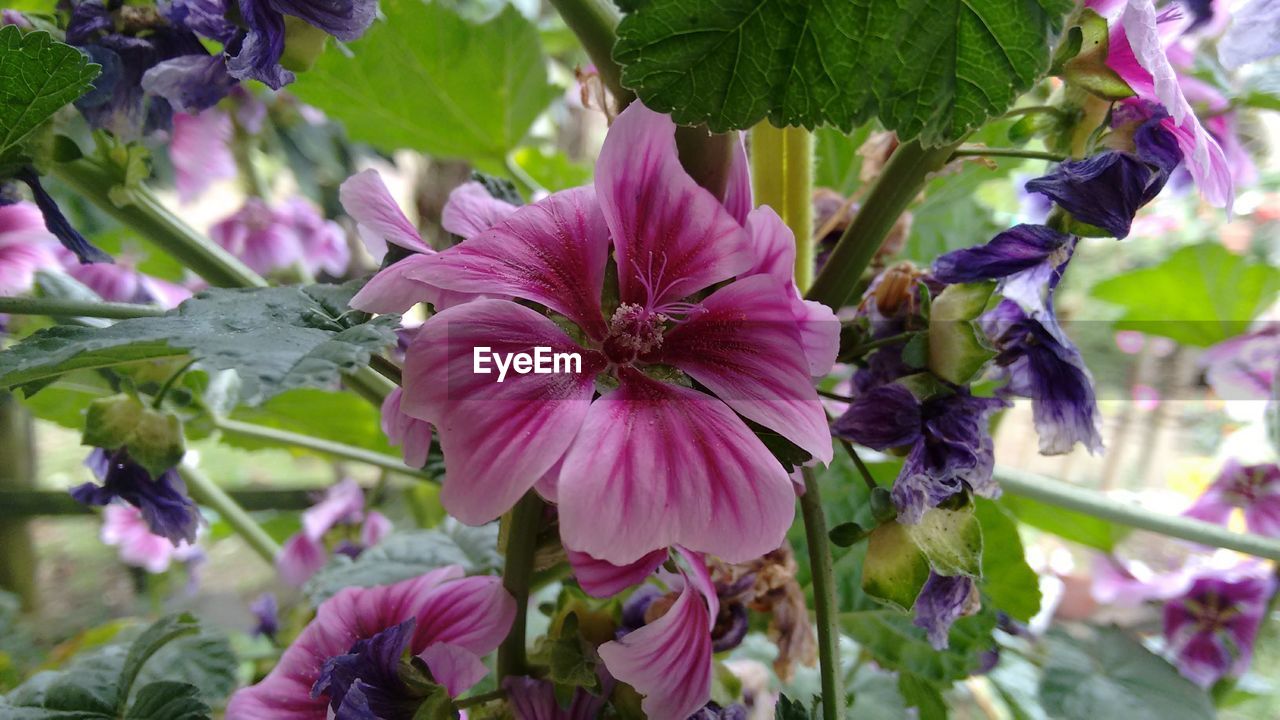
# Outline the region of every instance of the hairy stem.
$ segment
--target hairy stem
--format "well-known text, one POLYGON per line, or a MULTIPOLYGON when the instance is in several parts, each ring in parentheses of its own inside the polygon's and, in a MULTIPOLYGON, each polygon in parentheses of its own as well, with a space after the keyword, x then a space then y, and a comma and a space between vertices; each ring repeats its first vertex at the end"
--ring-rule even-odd
POLYGON ((796 253, 794 273, 796 284, 804 292, 812 282, 814 261, 812 196, 813 192, 813 134, 806 129, 794 127, 776 128, 764 120, 751 129, 752 142, 751 163, 755 204, 772 206, 793 233, 796 241, 796 253))
POLYGON ((129 319, 143 317, 157 317, 165 314, 166 310, 157 306, 97 301, 80 301, 41 297, 0 297, 0 313, 23 315, 40 315, 54 317, 88 317, 110 319, 129 319))
POLYGON ((422 470, 409 468, 398 458, 378 452, 310 436, 229 419, 219 418, 214 421, 215 426, 224 433, 263 441, 283 446, 290 446, 307 449, 320 453, 389 470, 398 473, 426 479, 432 479, 430 475, 422 470))
POLYGON ((930 173, 942 168, 952 156, 958 144, 926 149, 915 139, 899 146, 874 183, 861 208, 841 237, 807 294, 808 299, 816 300, 836 309, 842 307, 852 296, 863 273, 897 220, 916 198, 930 173))
POLYGON ((833 565, 825 516, 821 502, 819 485, 812 469, 805 466, 802 470, 805 492, 799 499, 804 523, 813 584, 819 653, 819 665, 823 702, 823 720, 840 720, 844 717, 845 697, 840 661, 838 621, 838 609, 836 604, 833 565))
POLYGON ((177 471, 184 481, 191 497, 198 502, 214 509, 246 542, 253 550, 269 564, 274 564, 281 548, 256 521, 220 487, 195 467, 183 462, 177 467, 177 471))
POLYGON ((621 67, 612 59, 612 51, 616 38, 616 28, 619 21, 618 15, 611 3, 606 0, 550 0, 551 4, 560 15, 570 29, 579 39, 604 83, 616 100, 619 111, 635 99, 635 94, 621 85, 621 67))
POLYGON ((506 525, 505 540, 506 551, 503 573, 503 586, 516 602, 517 611, 510 631, 498 649, 497 672, 499 679, 509 676, 526 674, 527 668, 526 646, 527 624, 527 607, 533 573, 534 557, 543 516, 543 503, 534 490, 530 490, 503 520, 506 525))

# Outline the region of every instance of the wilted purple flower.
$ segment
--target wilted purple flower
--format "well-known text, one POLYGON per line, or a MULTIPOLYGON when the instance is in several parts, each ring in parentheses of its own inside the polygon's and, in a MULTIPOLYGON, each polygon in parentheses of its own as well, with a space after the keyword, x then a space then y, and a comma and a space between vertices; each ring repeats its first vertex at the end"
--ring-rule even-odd
POLYGON ((1184 514, 1210 522, 1226 524, 1236 507, 1242 509, 1247 529, 1251 532, 1270 537, 1280 537, 1280 467, 1272 463, 1245 466, 1233 459, 1226 463, 1216 479, 1184 514))
POLYGON ((279 630, 278 604, 274 594, 265 591, 251 604, 249 608, 256 618, 257 623, 251 634, 258 635, 274 640, 279 630))
POLYGON ((52 197, 44 188, 37 173, 30 166, 16 172, 14 178, 26 184, 30 189, 35 203, 43 217, 46 229, 67 249, 74 253, 81 263, 112 263, 111 257, 90 243, 73 227, 52 197))
POLYGON ((918 523, 925 511, 967 488, 980 496, 993 497, 999 496, 999 485, 991 478, 994 465, 993 447, 988 424, 989 414, 1009 405, 1001 399, 974 397, 965 389, 921 402, 906 386, 894 383, 876 388, 857 398, 832 426, 833 434, 878 450, 906 447, 911 448, 891 493, 902 523, 918 523))
POLYGON ((115 499, 120 499, 139 509, 144 520, 154 534, 167 538, 176 546, 183 542, 194 544, 200 520, 198 508, 185 492, 185 486, 177 472, 171 469, 154 478, 140 465, 133 461, 124 448, 110 453, 100 448, 92 451, 85 463, 103 484, 86 483, 71 489, 71 495, 78 501, 86 505, 105 506, 115 499))
POLYGON ((743 705, 734 704, 724 707, 712 701, 689 717, 688 720, 748 720, 748 711, 743 705))
POLYGON ((55 252, 56 240, 46 228, 38 207, 26 202, 17 202, 9 204, 0 204, 0 296, 15 296, 32 290, 37 270, 57 268, 59 264, 55 252))
POLYGON ((239 0, 240 13, 248 28, 248 33, 236 47, 228 48, 230 73, 239 79, 256 79, 277 90, 294 79, 294 74, 281 66, 280 61, 285 48, 285 15, 293 16, 343 41, 358 39, 372 23, 376 10, 376 0, 239 0))
POLYGON ((368 638, 357 641, 347 654, 331 657, 326 661, 311 691, 311 698, 316 699, 326 696, 335 718, 409 720, 415 716, 422 699, 411 696, 407 685, 399 676, 400 660, 411 641, 416 620, 410 618, 368 638))
POLYGON ((939 651, 948 648, 948 637, 950 628, 959 617, 976 611, 980 603, 976 584, 972 578, 967 576, 944 576, 931 571, 913 606, 915 615, 914 624, 926 630, 930 644, 939 651))
POLYGON ((1199 361, 1206 369, 1206 379, 1217 395, 1224 400, 1267 400, 1270 396, 1280 370, 1280 323, 1270 322, 1260 329, 1219 343, 1206 350, 1199 361))
POLYGON ((563 707, 557 699, 554 686, 549 682, 528 677, 509 676, 501 682, 515 720, 594 720, 600 716, 615 682, 600 665, 597 670, 602 687, 598 695, 580 687, 575 689, 568 707, 563 707))
POLYGON ((1186 594, 1167 603, 1164 609, 1164 634, 1168 649, 1181 673, 1203 687, 1208 687, 1224 676, 1239 676, 1247 670, 1259 628, 1266 614, 1268 602, 1275 589, 1275 579, 1262 565, 1228 572, 1202 575, 1195 580, 1186 594))

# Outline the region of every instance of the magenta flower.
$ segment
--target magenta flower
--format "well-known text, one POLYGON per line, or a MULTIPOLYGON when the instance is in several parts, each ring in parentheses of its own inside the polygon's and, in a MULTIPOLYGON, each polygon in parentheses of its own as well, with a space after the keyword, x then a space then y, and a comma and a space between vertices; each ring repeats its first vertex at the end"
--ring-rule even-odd
POLYGON ((237 212, 217 223, 210 230, 211 239, 239 258, 254 271, 263 274, 300 266, 312 273, 324 271, 337 276, 344 272, 350 259, 344 233, 336 223, 324 219, 310 202, 300 198, 291 198, 275 208, 258 198, 249 198, 237 212))
POLYGON ((0 296, 13 296, 22 294, 32 289, 37 271, 41 269, 55 269, 59 267, 56 252, 58 241, 46 228, 44 219, 40 211, 35 205, 24 201, 0 206, 0 296))
POLYGON ((824 463, 832 458, 831 440, 811 376, 826 373, 825 358, 807 356, 801 348, 831 348, 839 332, 836 322, 796 322, 801 305, 789 280, 771 274, 774 243, 791 242, 774 214, 755 210, 745 230, 715 197, 692 180, 678 162, 671 119, 634 103, 615 120, 601 151, 594 186, 566 190, 516 210, 501 223, 447 250, 423 258, 405 276, 440 289, 531 302, 546 312, 506 299, 479 299, 446 309, 426 320, 407 354, 402 409, 436 426, 448 469, 441 498, 451 514, 472 525, 493 520, 549 473, 556 480, 562 536, 568 547, 623 565, 674 543, 736 562, 776 549, 791 522, 794 494, 786 472, 740 415, 776 431, 824 463), (582 358, 576 372, 506 376, 472 372, 475 352, 480 346, 500 355, 532 352, 536 346, 582 358), (612 251, 617 274, 617 301, 602 302, 612 251), (564 317, 562 326, 545 313, 564 317))
POLYGON ((1234 198, 1231 169, 1219 144, 1198 120, 1178 81, 1178 77, 1166 53, 1166 42, 1176 39, 1176 33, 1161 33, 1160 23, 1178 18, 1167 12, 1159 16, 1152 0, 1126 0, 1111 34, 1107 63, 1135 92, 1139 100, 1158 104, 1169 115, 1160 124, 1174 136, 1186 162, 1189 171, 1205 199, 1215 206, 1230 208, 1234 198))
POLYGON ((401 410, 402 388, 396 387, 386 398, 381 407, 381 428, 391 444, 402 448, 402 453, 405 464, 411 467, 420 468, 424 466, 431 446, 432 428, 430 424, 406 414, 401 410))
POLYGON ((232 123, 229 114, 216 109, 210 109, 195 115, 180 113, 174 114, 171 141, 168 148, 169 156, 174 168, 175 182, 180 202, 187 203, 199 196, 213 183, 219 180, 236 178, 237 166, 231 151, 232 123))
POLYGON ((1219 343, 1206 350, 1199 361, 1206 369, 1206 379, 1217 395, 1224 400, 1266 400, 1271 397, 1272 389, 1280 372, 1280 323, 1270 322, 1260 329, 1219 343))
POLYGON ((142 273, 128 261, 123 258, 114 263, 81 264, 68 252, 62 250, 63 271, 107 301, 157 305, 167 309, 173 308, 192 296, 192 292, 185 287, 142 273))
POLYGON ((1092 563, 1091 582, 1091 594, 1096 601, 1103 604, 1130 607, 1138 606, 1149 601, 1158 600, 1163 601, 1183 593, 1190 587, 1195 569, 1188 565, 1169 572, 1157 572, 1141 562, 1126 562, 1114 556, 1098 554, 1092 563))
POLYGON ((328 563, 329 554, 324 538, 336 527, 361 525, 359 545, 347 540, 345 547, 348 554, 357 555, 364 549, 380 542, 391 530, 391 522, 378 512, 365 513, 363 491, 355 480, 346 479, 329 488, 321 500, 302 514, 303 529, 287 540, 275 562, 282 580, 289 585, 300 586, 328 563))
POLYGON ((1210 522, 1225 524, 1236 508, 1242 509, 1246 525, 1250 532, 1272 537, 1280 537, 1280 467, 1275 464, 1243 465, 1233 459, 1226 463, 1216 479, 1184 514, 1210 522))
POLYGON ((183 539, 175 544, 165 537, 152 533, 140 510, 134 506, 121 504, 109 504, 104 509, 101 537, 104 544, 117 547, 121 561, 130 566, 142 568, 151 573, 162 573, 169 569, 173 560, 181 562, 200 556, 200 549, 183 539))
POLYGON ((1203 687, 1208 687, 1224 676, 1239 676, 1247 670, 1259 628, 1267 612, 1268 601, 1275 590, 1275 578, 1262 567, 1253 567, 1225 573, 1205 574, 1195 580, 1185 595, 1167 603, 1164 609, 1164 635, 1169 650, 1182 674, 1203 687))
POLYGON ((325 720, 330 717, 345 717, 340 710, 361 697, 373 704, 399 706, 412 700, 396 675, 403 650, 424 661, 434 679, 454 697, 474 685, 488 672, 480 658, 497 647, 508 632, 517 608, 497 577, 464 577, 461 567, 451 565, 393 585, 368 588, 346 588, 319 606, 316 617, 289 647, 269 675, 258 684, 238 691, 229 701, 226 716, 234 720, 325 720))

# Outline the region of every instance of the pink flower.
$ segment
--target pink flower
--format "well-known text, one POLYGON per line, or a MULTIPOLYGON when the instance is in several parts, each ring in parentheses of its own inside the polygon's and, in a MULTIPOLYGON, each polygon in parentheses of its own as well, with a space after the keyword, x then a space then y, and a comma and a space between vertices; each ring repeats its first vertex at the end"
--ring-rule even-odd
POLYGON ((210 109, 196 115, 174 113, 172 136, 168 150, 175 174, 175 183, 180 202, 187 203, 199 196, 215 181, 236 178, 237 166, 229 145, 232 137, 232 123, 229 115, 217 109, 210 109))
POLYGON ((47 229, 41 211, 33 204, 24 201, 0 206, 0 296, 16 296, 33 289, 36 271, 43 269, 55 269, 60 266, 55 252, 59 245, 57 240, 47 229))
POLYGON ((105 544, 118 547, 121 561, 128 565, 142 568, 152 573, 161 573, 166 571, 174 560, 185 561, 200 555, 199 548, 182 541, 175 545, 167 538, 152 533, 139 510, 131 505, 119 504, 109 504, 104 509, 101 539, 105 544))
POLYGON ((1275 464, 1263 464, 1246 466, 1233 459, 1226 463, 1214 481, 1184 514, 1199 519, 1220 524, 1226 524, 1236 508, 1242 509, 1247 529, 1251 532, 1270 537, 1280 537, 1280 467, 1275 464))
POLYGON ((302 516, 303 529, 287 539, 276 561, 277 569, 283 582, 293 586, 300 586, 328 563, 329 553, 324 541, 326 536, 334 528, 341 525, 353 526, 361 523, 360 544, 346 543, 353 555, 381 541, 391 530, 391 522, 377 511, 365 514, 363 491, 355 480, 346 479, 328 489, 321 501, 304 512, 302 516))
POLYGON ((1219 343, 1206 350, 1199 361, 1206 369, 1206 379, 1217 395, 1224 400, 1268 400, 1280 369, 1280 323, 1270 322, 1260 329, 1219 343))
POLYGON ((60 251, 64 272, 93 291, 106 301, 157 305, 167 309, 173 308, 192 296, 192 292, 183 286, 153 277, 139 271, 126 258, 119 258, 113 263, 81 264, 70 252, 60 251))
POLYGON ((1144 564, 1136 562, 1124 562, 1114 556, 1098 555, 1092 565, 1091 594, 1096 601, 1103 604, 1131 607, 1155 600, 1165 600, 1183 593, 1191 585, 1193 569, 1189 566, 1170 572, 1156 572, 1144 564))
POLYGON ((1186 594, 1167 603, 1164 610, 1164 633, 1167 645, 1180 672, 1189 679, 1206 688, 1225 676, 1239 676, 1247 670, 1260 626, 1266 615, 1268 602, 1275 589, 1275 579, 1263 565, 1252 565, 1225 572, 1209 573, 1196 578, 1186 594))
MULTIPOLYGON (((434 679, 454 697, 472 686, 487 673, 480 657, 496 649, 509 630, 516 612, 515 604, 496 577, 463 577, 463 569, 451 565, 393 585, 368 588, 346 588, 319 606, 316 617, 289 647, 269 675, 258 684, 238 691, 231 699, 226 712, 227 720, 325 720, 338 710, 343 698, 335 696, 340 684, 333 680, 334 665, 339 664, 366 694, 380 693, 384 700, 403 689, 395 679, 401 648, 393 647, 389 657, 369 657, 365 651, 376 638, 402 637, 409 653, 424 660, 434 679), (391 668, 376 661, 380 660, 390 661, 391 668)), ((345 696, 351 693, 350 687, 342 687, 345 696)))
MULTIPOLYGON (((1119 22, 1112 30, 1107 63, 1134 90, 1139 100, 1158 104, 1170 116, 1161 120, 1161 125, 1174 135, 1190 173, 1205 199, 1215 206, 1231 208, 1234 197, 1231 169, 1219 144, 1199 122, 1179 83, 1178 76, 1166 53, 1166 45, 1177 38, 1176 27, 1162 33, 1162 21, 1169 21, 1179 17, 1167 13, 1158 17, 1152 0, 1126 0, 1120 13, 1119 22)), ((1112 9, 1113 3, 1107 3, 1103 11, 1112 9)))
POLYGON ((432 428, 429 423, 405 414, 401 409, 402 389, 397 386, 386 398, 381 407, 381 428, 392 445, 400 446, 405 464, 414 468, 424 467, 431 446, 432 428))
MULTIPOLYGON (((403 313, 419 302, 429 302, 440 309, 474 298, 471 294, 445 291, 412 277, 412 273, 429 257, 435 253, 400 209, 376 171, 366 170, 347 179, 340 188, 340 200, 345 210, 357 223, 358 230, 369 251, 380 259, 390 243, 411 254, 379 272, 351 300, 351 307, 374 313, 403 313)), ((491 198, 480 183, 471 182, 454 189, 443 213, 442 224, 449 232, 468 238, 485 230, 514 211, 513 205, 491 198)))
POLYGON ((340 226, 323 218, 310 202, 301 198, 291 198, 275 209, 259 198, 249 198, 239 210, 216 224, 210 230, 211 239, 239 258, 255 272, 266 274, 300 265, 312 273, 324 271, 337 276, 345 271, 349 260, 349 249, 340 226))
POLYGON ((839 325, 798 298, 784 262, 792 240, 775 215, 765 208, 751 212, 746 229, 712 194, 695 184, 678 162, 671 119, 634 103, 615 120, 601 151, 594 187, 571 188, 516 210, 499 224, 447 250, 423 258, 404 275, 435 288, 532 303, 568 320, 564 326, 526 305, 504 299, 478 299, 443 310, 426 321, 407 353, 402 410, 436 426, 448 469, 441 498, 451 514, 472 525, 495 519, 547 474, 555 479, 563 541, 569 546, 617 565, 676 544, 738 562, 777 548, 792 520, 794 493, 786 472, 742 417, 775 430, 823 463, 831 459, 832 447, 825 417, 810 377, 829 371, 839 325), (498 376, 472 372, 478 346, 500 355, 532 352, 537 346, 582 358, 577 372, 498 376), (617 302, 602 303, 611 251, 617 272, 617 302))

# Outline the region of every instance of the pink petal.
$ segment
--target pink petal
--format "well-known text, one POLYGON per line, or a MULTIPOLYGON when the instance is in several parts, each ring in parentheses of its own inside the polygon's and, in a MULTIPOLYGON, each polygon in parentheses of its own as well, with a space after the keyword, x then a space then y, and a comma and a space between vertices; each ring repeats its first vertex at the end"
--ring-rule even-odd
POLYGON ((615 678, 632 686, 645 697, 641 707, 649 718, 686 718, 710 701, 712 664, 710 615, 701 595, 692 584, 687 584, 678 599, 661 618, 616 640, 600 645, 599 653, 609 671, 615 678))
POLYGON ((553 194, 536 203, 519 208, 502 222, 472 238, 431 258, 409 276, 449 290, 479 294, 511 296, 536 302, 567 316, 596 339, 603 339, 606 330, 600 304, 608 253, 608 233, 591 188, 575 188, 553 194))
POLYGON ((30 202, 20 201, 6 205, 0 205, 0 236, 2 244, 8 244, 10 234, 22 231, 34 231, 51 241, 55 239, 53 235, 48 232, 42 215, 37 206, 30 202))
POLYGON ((743 140, 743 133, 739 134, 734 140, 731 152, 730 170, 723 204, 731 216, 740 224, 745 225, 753 206, 753 199, 748 158, 743 140))
POLYGON ((665 548, 653 551, 631 564, 620 566, 595 558, 588 554, 565 548, 574 577, 584 592, 594 597, 608 598, 644 581, 668 558, 668 552, 665 548))
POLYGON ((393 524, 385 515, 376 511, 371 511, 367 515, 361 529, 361 542, 366 548, 376 545, 393 531, 393 524))
POLYGON ((234 179, 237 175, 237 166, 229 145, 232 134, 232 125, 230 116, 219 110, 212 108, 196 115, 174 112, 172 138, 168 148, 169 156, 174 169, 176 187, 180 202, 185 204, 197 197, 215 181, 222 179, 234 179))
POLYGON ((283 583, 295 587, 300 587, 327 563, 328 555, 323 543, 310 537, 304 532, 298 532, 286 541, 276 559, 277 570, 283 583))
POLYGON ((447 510, 464 522, 477 525, 494 519, 507 510, 559 460, 582 424, 594 390, 594 376, 604 366, 597 353, 585 351, 549 319, 514 302, 480 299, 446 310, 426 320, 406 354, 402 408, 407 414, 434 423, 448 467, 441 497, 447 510), (500 356, 529 351, 540 346, 557 353, 573 352, 582 355, 581 374, 510 374, 499 384, 497 373, 477 374, 474 370, 475 347, 487 347, 500 356))
POLYGON ((391 444, 401 446, 404 460, 409 467, 420 468, 425 465, 431 445, 432 429, 430 423, 414 418, 404 413, 401 408, 403 389, 398 387, 388 394, 381 407, 381 428, 391 444))
POLYGON ((778 548, 793 518, 794 495, 786 473, 764 445, 726 405, 712 396, 672 384, 656 382, 634 371, 624 372, 620 387, 593 403, 579 435, 566 456, 559 482, 561 532, 565 545, 615 564, 626 565, 653 551, 677 544, 739 563, 778 548))
POLYGON ((423 596, 417 613, 418 622, 413 641, 413 648, 429 647, 438 643, 447 643, 478 655, 484 655, 496 649, 508 633, 516 613, 515 601, 503 587, 501 578, 494 576, 476 576, 461 579, 442 585, 423 596))
POLYGON ((1160 124, 1172 133, 1184 157, 1189 172, 1206 201, 1217 207, 1226 207, 1230 213, 1234 199, 1234 182, 1230 166, 1220 145, 1192 114, 1181 124, 1177 126, 1171 118, 1165 118, 1160 124))
POLYGON ((514 213, 518 206, 493 198, 480 182, 467 182, 451 191, 449 198, 442 212, 441 223, 445 230, 466 240, 489 229, 514 213))
POLYGON ((652 111, 635 101, 613 122, 597 162, 595 184, 614 244, 622 301, 657 309, 746 270, 753 262, 750 242, 742 228, 714 195, 696 184, 679 163, 674 136, 675 126, 670 117, 652 111))
POLYGON ((464 648, 445 643, 439 643, 430 646, 417 655, 426 663, 435 681, 443 686, 451 697, 456 697, 475 685, 488 674, 488 670, 480 657, 464 648))
MULTIPOLYGON (((41 241, 32 243, 22 242, 13 242, 0 245, 0 296, 15 296, 33 289, 36 272, 41 269, 54 269, 60 267, 57 258, 51 246, 41 241)), ((28 235, 31 231, 18 231, 10 235, 6 240, 16 235, 28 235)))
POLYGON ((408 219, 393 198, 377 171, 370 169, 353 175, 341 184, 339 192, 340 201, 347 214, 372 235, 411 251, 429 253, 433 251, 422 239, 416 227, 408 219))
MULTIPOLYGON (((263 681, 235 692, 227 706, 226 717, 230 720, 325 720, 328 711, 326 698, 311 699, 311 690, 327 659, 348 652, 356 641, 369 638, 381 631, 418 615, 422 598, 434 596, 448 588, 440 584, 464 575, 459 566, 448 566, 393 585, 370 588, 346 588, 320 605, 315 618, 302 632, 263 681)), ((418 618, 418 631, 422 630, 423 618, 418 618)), ((412 644, 411 649, 416 652, 424 648, 412 644)))
POLYGON ((327 489, 323 500, 302 513, 302 523, 305 534, 314 540, 318 540, 337 524, 358 522, 363 518, 364 499, 363 490, 355 480, 349 478, 343 480, 327 489))
MULTIPOLYGON (((825 413, 811 380, 808 362, 795 350, 801 342, 788 296, 771 275, 756 275, 734 282, 712 293, 687 320, 668 332, 655 359, 683 370, 739 413, 776 431, 825 463, 832 459, 832 443, 825 413)), ((826 328, 832 333, 838 333, 838 322, 826 328)))
POLYGON ((420 302, 428 302, 440 310, 473 299, 474 295, 439 289, 412 276, 435 255, 413 254, 381 270, 372 277, 350 301, 350 307, 372 313, 404 313, 420 302))

